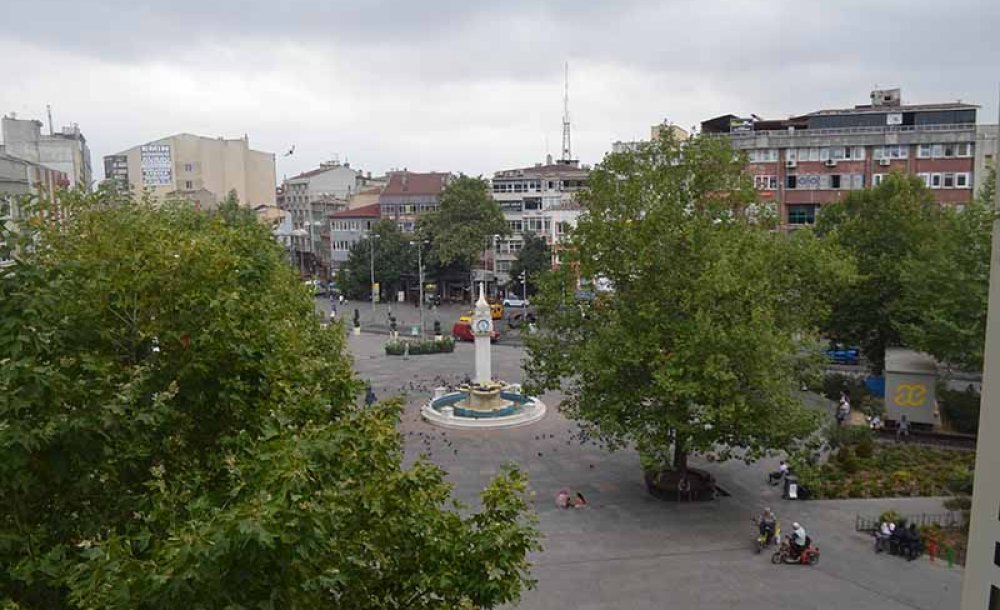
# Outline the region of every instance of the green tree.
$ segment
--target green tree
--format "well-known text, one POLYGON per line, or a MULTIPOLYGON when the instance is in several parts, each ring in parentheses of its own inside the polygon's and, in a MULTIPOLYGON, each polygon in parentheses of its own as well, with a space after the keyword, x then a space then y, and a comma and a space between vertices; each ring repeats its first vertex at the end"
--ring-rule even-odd
POLYGON ((398 402, 363 408, 356 405, 361 384, 353 377, 340 326, 320 327, 310 296, 297 280, 264 225, 249 217, 199 213, 187 205, 112 200, 109 192, 64 194, 57 216, 26 203, 27 219, 17 227, 4 227, 2 237, 22 245, 16 264, 0 269, 0 541, 0 603, 29 608, 422 608, 491 607, 514 600, 529 582, 526 553, 537 546, 537 534, 526 511, 525 477, 515 469, 503 472, 483 491, 481 511, 473 514, 452 503, 441 470, 422 460, 404 470, 398 402))
POLYGON ((482 255, 492 235, 508 235, 509 228, 498 203, 491 197, 487 181, 481 178, 461 175, 444 189, 440 196, 437 210, 424 215, 419 221, 417 231, 422 237, 431 241, 429 256, 437 267, 444 268, 456 263, 470 269, 482 255))
POLYGON ((696 138, 682 145, 669 136, 636 152, 609 155, 590 175, 590 190, 582 196, 583 213, 565 254, 567 263, 544 279, 535 301, 544 324, 543 332, 527 337, 529 382, 534 390, 563 387, 567 396, 560 409, 580 422, 596 438, 615 448, 634 441, 647 469, 673 468, 685 472, 689 453, 713 451, 726 458, 736 449, 744 459, 753 459, 773 448, 787 447, 810 432, 816 423, 797 398, 802 342, 826 308, 826 295, 850 276, 851 268, 836 251, 807 232, 788 235, 773 231, 774 214, 754 201, 755 193, 742 173, 743 163, 723 139, 696 138), (607 277, 613 289, 588 300, 574 300, 574 289, 578 277, 607 277))
POLYGON ((852 255, 856 261, 861 279, 850 287, 829 295, 834 305, 826 330, 830 338, 859 345, 877 375, 884 369, 885 348, 904 344, 903 329, 923 323, 920 309, 905 305, 908 280, 924 281, 913 273, 906 273, 915 266, 936 265, 934 259, 947 254, 939 245, 952 228, 948 216, 935 201, 931 193, 916 176, 893 173, 874 189, 850 192, 842 201, 824 206, 816 225, 816 232, 830 239, 852 255))
POLYGON ((995 219, 996 172, 991 170, 987 180, 975 199, 961 209, 948 208, 943 210, 941 226, 933 235, 919 244, 913 256, 904 261, 901 273, 903 289, 900 305, 900 335, 905 345, 930 353, 938 359, 971 371, 978 371, 982 369, 988 301, 992 232, 995 219))
POLYGON ((533 295, 537 290, 538 282, 540 275, 552 269, 552 257, 551 250, 544 238, 529 233, 524 235, 524 242, 511 266, 510 273, 511 283, 520 295, 524 291, 520 278, 522 272, 526 272, 527 293, 533 295))
POLYGON ((370 256, 373 247, 375 258, 375 281, 380 284, 382 295, 394 295, 403 285, 404 279, 409 276, 416 277, 417 271, 417 256, 414 247, 409 245, 409 236, 403 234, 394 221, 385 219, 378 222, 372 229, 373 238, 367 237, 356 243, 350 251, 347 262, 338 273, 337 280, 339 288, 352 299, 366 299, 370 294, 371 269, 370 264, 370 256))

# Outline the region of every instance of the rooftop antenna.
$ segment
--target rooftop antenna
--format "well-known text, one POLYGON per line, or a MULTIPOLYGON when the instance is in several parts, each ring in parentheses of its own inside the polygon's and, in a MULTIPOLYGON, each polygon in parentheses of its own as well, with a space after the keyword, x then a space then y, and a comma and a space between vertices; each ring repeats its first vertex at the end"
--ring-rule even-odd
POLYGON ((50 136, 54 135, 54 132, 52 116, 51 105, 47 104, 46 107, 48 121, 49 133, 50 136))
POLYGON ((564 67, 565 73, 564 96, 564 110, 563 119, 562 142, 562 159, 565 163, 572 159, 571 148, 571 143, 570 122, 568 106, 568 60, 564 67))

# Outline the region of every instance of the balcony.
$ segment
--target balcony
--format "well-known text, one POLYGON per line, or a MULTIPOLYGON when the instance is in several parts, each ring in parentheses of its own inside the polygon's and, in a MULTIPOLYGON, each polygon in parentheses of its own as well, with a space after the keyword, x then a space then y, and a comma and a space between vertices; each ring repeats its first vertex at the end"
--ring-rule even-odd
POLYGON ((896 126, 873 126, 838 128, 752 131, 731 133, 703 134, 709 137, 728 137, 737 142, 751 139, 762 136, 777 139, 789 139, 825 136, 869 135, 900 134, 952 132, 976 131, 976 123, 955 124, 896 126))

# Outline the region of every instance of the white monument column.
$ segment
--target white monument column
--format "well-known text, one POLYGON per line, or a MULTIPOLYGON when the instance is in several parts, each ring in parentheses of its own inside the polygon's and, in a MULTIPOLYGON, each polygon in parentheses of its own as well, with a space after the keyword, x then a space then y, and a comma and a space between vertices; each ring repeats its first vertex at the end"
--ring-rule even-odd
POLYGON ((475 351, 475 384, 487 384, 492 380, 491 363, 491 345, 490 341, 493 325, 490 306, 484 295, 484 285, 481 283, 479 295, 472 322, 472 330, 474 335, 475 351))

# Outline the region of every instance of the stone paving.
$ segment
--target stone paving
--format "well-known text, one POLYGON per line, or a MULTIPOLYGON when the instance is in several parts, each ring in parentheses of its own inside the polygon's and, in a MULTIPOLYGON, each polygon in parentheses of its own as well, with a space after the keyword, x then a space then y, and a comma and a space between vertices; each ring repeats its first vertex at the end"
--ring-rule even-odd
MULTIPOLYGON (((677 504, 654 500, 645 491, 635 451, 610 453, 596 446, 579 444, 572 436, 575 426, 558 413, 559 393, 542 396, 550 411, 544 420, 528 427, 491 431, 443 431, 421 422, 418 409, 441 379, 456 381, 472 373, 474 354, 472 344, 458 344, 453 354, 415 356, 407 360, 383 355, 384 336, 366 334, 348 337, 359 377, 371 381, 379 399, 403 393, 407 406, 401 426, 406 442, 408 461, 423 453, 447 471, 458 498, 475 506, 477 494, 504 463, 514 462, 529 473, 545 549, 532 557, 538 587, 525 595, 518 609, 678 608, 805 609, 951 609, 959 606, 961 570, 924 559, 910 563, 872 552, 871 538, 854 530, 855 514, 876 515, 890 506, 905 513, 942 512, 941 499, 907 499, 791 502, 780 500, 778 488, 765 485, 765 472, 775 469, 776 459, 752 465, 735 462, 705 465, 730 495, 709 504, 677 504), (818 543, 823 556, 818 567, 773 566, 766 555, 754 555, 751 515, 765 505, 773 506, 786 530, 794 519, 801 522, 818 543), (552 497, 561 486, 584 493, 591 505, 585 510, 558 510, 552 497)), ((522 348, 500 345, 492 352, 496 377, 521 382, 522 348)))

